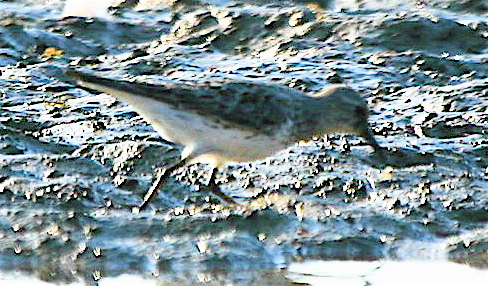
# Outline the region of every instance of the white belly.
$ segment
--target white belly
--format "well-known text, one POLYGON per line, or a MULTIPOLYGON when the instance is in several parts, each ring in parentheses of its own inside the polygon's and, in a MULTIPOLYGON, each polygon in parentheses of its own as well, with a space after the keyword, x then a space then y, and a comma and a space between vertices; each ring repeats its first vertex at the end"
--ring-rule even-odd
POLYGON ((144 117, 165 140, 179 143, 185 146, 182 156, 183 158, 192 157, 191 162, 199 162, 211 164, 215 166, 220 166, 230 162, 242 162, 263 159, 272 155, 275 153, 289 147, 280 140, 261 134, 257 135, 251 132, 232 128, 224 128, 212 121, 208 120, 201 116, 193 113, 173 109, 168 105, 151 99, 139 98, 137 102, 130 102, 133 107, 144 117))

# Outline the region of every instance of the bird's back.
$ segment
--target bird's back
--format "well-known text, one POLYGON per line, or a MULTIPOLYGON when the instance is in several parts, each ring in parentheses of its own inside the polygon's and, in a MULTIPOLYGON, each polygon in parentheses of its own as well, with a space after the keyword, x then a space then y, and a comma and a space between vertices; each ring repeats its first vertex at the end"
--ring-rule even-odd
POLYGON ((282 86, 241 81, 223 80, 217 80, 197 82, 165 82, 158 84, 154 84, 120 81, 100 77, 75 71, 67 71, 68 75, 78 80, 82 85, 111 94, 120 99, 133 103, 140 98, 151 99, 166 104, 172 108, 199 115, 222 125, 258 133, 270 134, 284 125, 290 120, 290 110, 298 108, 302 101, 312 99, 306 94, 296 90, 282 86))

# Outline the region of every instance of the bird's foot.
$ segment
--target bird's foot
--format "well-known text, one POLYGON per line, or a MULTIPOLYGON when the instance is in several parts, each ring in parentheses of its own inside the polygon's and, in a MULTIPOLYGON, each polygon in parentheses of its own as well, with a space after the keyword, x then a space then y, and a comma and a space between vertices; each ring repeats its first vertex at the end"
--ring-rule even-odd
POLYGON ((237 204, 233 199, 226 194, 220 190, 220 188, 217 184, 213 183, 209 183, 209 184, 201 186, 200 185, 200 190, 208 191, 215 195, 218 199, 228 204, 237 204))

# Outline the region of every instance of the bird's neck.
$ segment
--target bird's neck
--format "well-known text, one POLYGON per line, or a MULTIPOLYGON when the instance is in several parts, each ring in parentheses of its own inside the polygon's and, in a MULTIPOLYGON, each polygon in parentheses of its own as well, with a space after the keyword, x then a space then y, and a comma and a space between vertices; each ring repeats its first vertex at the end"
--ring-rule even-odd
POLYGON ((310 100, 305 102, 297 109, 295 123, 291 130, 292 136, 296 141, 307 141, 315 137, 337 132, 336 128, 336 124, 334 116, 334 110, 332 110, 332 106, 327 98, 310 98, 310 100))

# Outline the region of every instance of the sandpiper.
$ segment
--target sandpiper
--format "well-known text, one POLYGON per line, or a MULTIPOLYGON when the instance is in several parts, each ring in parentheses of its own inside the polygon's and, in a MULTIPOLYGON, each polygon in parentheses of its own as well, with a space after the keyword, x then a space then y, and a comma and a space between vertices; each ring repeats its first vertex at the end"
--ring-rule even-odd
POLYGON ((331 133, 346 133, 360 135, 377 151, 381 150, 368 124, 369 110, 367 104, 357 92, 344 85, 333 85, 316 94, 310 95, 294 89, 278 85, 242 81, 224 80, 193 82, 166 82, 157 85, 109 79, 69 69, 65 72, 82 86, 109 94, 128 103, 166 140, 183 145, 181 161, 161 171, 146 194, 139 210, 145 208, 170 174, 175 170, 189 164, 198 162, 210 164, 213 168, 209 177, 208 184, 213 193, 226 202, 235 203, 232 199, 220 191, 214 180, 218 168, 230 162, 243 162, 263 159, 291 146, 296 142, 331 133))

